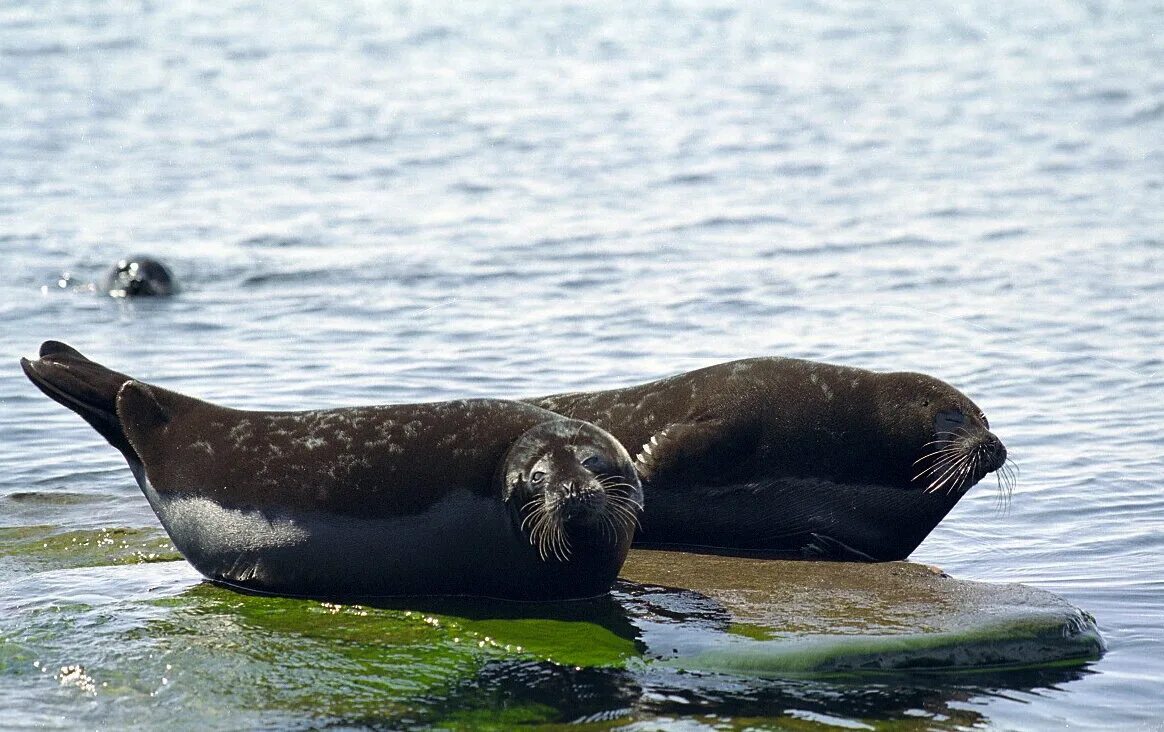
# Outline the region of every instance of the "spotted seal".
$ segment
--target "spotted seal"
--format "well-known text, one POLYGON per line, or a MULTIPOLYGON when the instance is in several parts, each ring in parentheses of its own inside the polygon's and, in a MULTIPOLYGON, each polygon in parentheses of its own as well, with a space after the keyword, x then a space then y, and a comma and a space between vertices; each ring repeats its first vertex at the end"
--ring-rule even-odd
POLYGON ((46 395, 76 412, 123 454, 147 499, 179 551, 208 579, 247 591, 310 597, 371 597, 454 594, 533 600, 595 596, 609 590, 628 552, 643 499, 630 455, 612 436, 593 425, 519 402, 485 399, 291 412, 243 411, 218 406, 130 378, 90 360, 66 344, 48 340, 35 361, 21 360, 26 375, 46 395))
POLYGON ((529 400, 532 404, 601 426, 634 452, 648 505, 635 545, 819 559, 878 561, 906 558, 970 488, 990 472, 999 471, 1000 485, 1008 491, 1013 479, 1002 442, 991 432, 984 412, 957 389, 933 377, 917 373, 878 373, 862 369, 787 358, 755 358, 725 363, 626 388, 550 395, 529 400))

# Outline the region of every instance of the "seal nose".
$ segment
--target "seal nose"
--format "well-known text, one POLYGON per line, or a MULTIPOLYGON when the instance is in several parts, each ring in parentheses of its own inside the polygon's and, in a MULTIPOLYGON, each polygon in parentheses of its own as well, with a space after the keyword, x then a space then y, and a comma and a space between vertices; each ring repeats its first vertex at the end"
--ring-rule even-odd
POLYGON ((560 509, 562 518, 567 521, 596 517, 602 510, 605 499, 604 494, 600 491, 589 489, 583 484, 573 481, 566 481, 561 484, 562 493, 560 501, 560 509))
POLYGON ((984 443, 984 448, 988 457, 990 462, 990 470, 996 470, 1003 466, 1007 458, 1007 451, 1004 445, 995 435, 988 433, 988 437, 984 443))

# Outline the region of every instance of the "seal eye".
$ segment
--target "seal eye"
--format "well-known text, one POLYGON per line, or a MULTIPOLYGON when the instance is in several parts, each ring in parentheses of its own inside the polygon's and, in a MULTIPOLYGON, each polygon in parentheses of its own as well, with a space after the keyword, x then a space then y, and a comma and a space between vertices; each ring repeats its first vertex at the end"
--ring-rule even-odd
POLYGON ((983 424, 986 429, 990 429, 989 422, 984 412, 979 412, 979 417, 983 424))
POLYGON ((587 458, 581 462, 581 465, 593 473, 601 472, 606 466, 606 462, 599 456, 595 455, 587 458))
POLYGON ((543 481, 545 477, 545 473, 542 471, 535 471, 531 473, 530 478, 531 483, 539 484, 543 481))
POLYGON ((965 422, 965 417, 960 410, 953 410, 940 412, 935 416, 934 423, 935 432, 939 434, 947 434, 957 432, 965 422))

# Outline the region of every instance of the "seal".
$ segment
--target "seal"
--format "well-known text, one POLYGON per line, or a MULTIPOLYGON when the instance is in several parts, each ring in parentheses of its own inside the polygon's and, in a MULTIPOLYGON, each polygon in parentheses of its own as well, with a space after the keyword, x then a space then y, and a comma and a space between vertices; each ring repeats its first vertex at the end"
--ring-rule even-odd
POLYGON ((100 289, 114 297, 164 297, 172 295, 176 290, 176 282, 168 268, 159 260, 143 255, 136 255, 118 261, 103 277, 100 289))
POLYGON ((596 596, 608 592, 629 550, 643 497, 631 457, 611 435, 593 425, 518 402, 485 399, 291 412, 243 411, 222 407, 133 379, 94 362, 62 342, 44 342, 37 361, 21 360, 26 375, 46 395, 79 414, 125 457, 137 481, 175 546, 197 570, 212 581, 246 591, 305 597, 350 598, 433 595, 468 595, 520 600, 542 600, 596 596))
POLYGON ((755 358, 725 363, 626 388, 545 396, 527 401, 572 418, 588 420, 609 431, 634 453, 647 504, 635 542, 638 546, 813 559, 884 561, 906 558, 972 486, 995 470, 1005 497, 1014 481, 1002 442, 991 432, 984 412, 957 389, 933 377, 917 373, 877 373, 863 369, 785 358, 755 358))

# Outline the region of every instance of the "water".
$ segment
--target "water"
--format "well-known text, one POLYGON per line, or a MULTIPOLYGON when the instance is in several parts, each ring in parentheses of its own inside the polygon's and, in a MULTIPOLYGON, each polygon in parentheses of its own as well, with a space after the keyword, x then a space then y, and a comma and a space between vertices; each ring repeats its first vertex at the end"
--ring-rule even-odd
POLYGON ((6 271, 0 294, 0 532, 0 665, 0 725, 383 726, 588 719, 597 726, 894 725, 903 728, 1158 728, 1164 715, 1164 494, 1161 490, 1164 354, 1164 10, 1158 3, 935 6, 924 3, 662 3, 503 6, 426 3, 96 3, 0 4, 0 235, 6 271), (770 354, 931 373, 955 384, 983 407, 1022 471, 1012 501, 1001 510, 988 482, 972 491, 912 557, 966 579, 1027 582, 1094 612, 1111 650, 1082 671, 860 684, 665 675, 624 662, 635 653, 616 632, 558 648, 551 629, 470 618, 448 634, 407 616, 244 598, 196 583, 182 564, 136 562, 171 557, 123 462, 78 419, 33 391, 15 364, 44 338, 64 339, 111 366, 211 400, 242 407, 295 408, 480 396, 515 396, 626 384, 737 357, 770 354), (116 258, 143 250, 166 260, 186 287, 170 302, 122 302, 56 285, 62 273, 92 281, 116 258), (507 634, 533 641, 543 660, 523 660, 482 640, 507 634), (484 645, 462 653, 460 632, 484 645))

